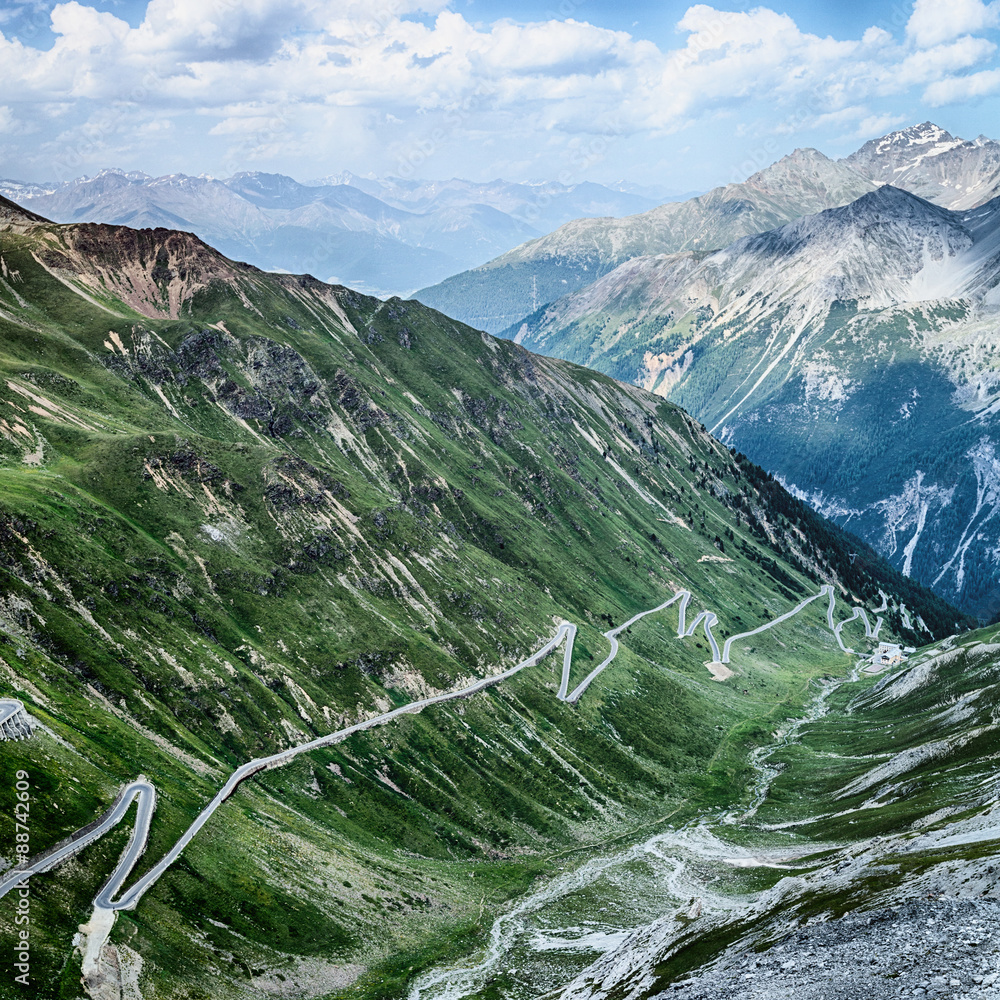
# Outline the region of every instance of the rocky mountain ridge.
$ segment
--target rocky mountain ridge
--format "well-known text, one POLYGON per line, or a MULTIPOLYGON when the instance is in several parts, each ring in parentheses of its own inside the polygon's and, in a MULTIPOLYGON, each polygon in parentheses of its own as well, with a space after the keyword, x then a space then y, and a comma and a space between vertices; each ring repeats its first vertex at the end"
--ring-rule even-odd
POLYGON ((763 231, 804 215, 851 201, 875 187, 855 172, 813 150, 798 150, 743 182, 715 189, 690 201, 663 205, 642 214, 621 219, 580 219, 516 248, 478 268, 416 293, 418 300, 496 334, 545 303, 587 285, 627 260, 640 256, 685 250, 712 250, 742 236, 763 231))
POLYGON ((835 161, 812 149, 797 150, 739 184, 730 184, 684 203, 662 206, 642 214, 616 220, 580 220, 516 248, 482 266, 417 293, 417 297, 435 307, 498 334, 549 301, 583 287, 631 259, 655 254, 719 249, 744 236, 764 232, 800 217, 848 204, 864 194, 887 184, 906 190, 948 209, 972 209, 1000 195, 1000 144, 983 138, 967 143, 928 122, 873 140, 846 158, 835 161))
POLYGON ((957 138, 933 123, 925 122, 868 142, 857 151, 840 161, 875 183, 895 185, 943 207, 955 210, 970 209, 1000 196, 1000 143, 981 135, 972 141, 957 138))

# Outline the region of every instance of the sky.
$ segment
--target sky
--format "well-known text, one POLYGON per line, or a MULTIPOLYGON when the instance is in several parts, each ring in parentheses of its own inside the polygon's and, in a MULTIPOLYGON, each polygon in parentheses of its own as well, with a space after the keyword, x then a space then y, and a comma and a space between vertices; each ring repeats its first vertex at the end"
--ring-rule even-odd
POLYGON ((798 147, 811 146, 838 157, 895 128, 928 120, 966 138, 1000 133, 1000 0, 860 0, 693 4, 654 0, 241 0, 0 0, 0 177, 37 182, 65 180, 106 168, 225 177, 242 170, 276 171, 306 181, 348 172, 419 179, 622 181, 674 194, 740 180, 798 147))

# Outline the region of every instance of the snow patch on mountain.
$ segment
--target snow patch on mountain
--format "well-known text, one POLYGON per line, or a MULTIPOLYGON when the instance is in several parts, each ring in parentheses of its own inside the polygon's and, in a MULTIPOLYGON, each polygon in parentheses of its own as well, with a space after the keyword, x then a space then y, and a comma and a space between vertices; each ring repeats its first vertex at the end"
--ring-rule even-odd
POLYGON ((944 207, 959 210, 972 208, 985 203, 1000 193, 1000 144, 982 136, 970 142, 954 136, 933 123, 925 122, 869 142, 841 162, 871 181, 899 186, 944 207))

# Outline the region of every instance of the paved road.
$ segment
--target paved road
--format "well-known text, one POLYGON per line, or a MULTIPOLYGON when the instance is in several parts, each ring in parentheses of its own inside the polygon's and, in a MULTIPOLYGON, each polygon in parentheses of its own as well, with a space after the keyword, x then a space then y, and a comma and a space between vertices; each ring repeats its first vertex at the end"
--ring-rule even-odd
POLYGON ((834 623, 836 596, 832 585, 822 585, 817 594, 800 602, 796 607, 765 624, 753 630, 732 636, 725 641, 721 662, 725 664, 730 662, 729 651, 734 642, 763 632, 801 612, 809 604, 825 596, 829 597, 827 612, 827 623, 841 649, 852 655, 855 651, 844 646, 841 636, 841 631, 846 624, 860 617, 864 620, 866 636, 870 638, 876 638, 882 624, 882 619, 878 618, 873 632, 865 609, 857 606, 851 616, 838 624, 834 623))
POLYGON ((30 719, 21 702, 15 699, 1 699, 0 704, 0 740, 29 738, 32 734, 32 729, 30 719))
POLYGON ((575 625, 567 624, 565 635, 566 641, 561 675, 560 686, 556 694, 557 699, 564 701, 568 700, 567 692, 570 677, 572 654, 577 628, 575 625))
POLYGON ((702 610, 688 628, 684 630, 682 621, 679 626, 678 637, 682 638, 693 636, 699 624, 703 624, 703 630, 710 645, 714 662, 721 662, 718 644, 711 630, 718 622, 717 615, 713 612, 702 610))
POLYGON ((138 800, 137 818, 132 837, 120 863, 98 896, 95 905, 107 905, 103 899, 118 889, 144 850, 156 797, 155 787, 143 777, 123 788, 107 811, 95 822, 75 833, 69 838, 31 861, 27 867, 10 870, 0 881, 0 897, 35 875, 50 870, 104 835, 123 819, 134 799, 138 800))
POLYGON ((876 639, 883 623, 883 619, 879 616, 876 620, 876 627, 872 629, 866 609, 856 605, 851 616, 833 627, 835 637, 841 649, 850 654, 855 654, 854 649, 844 646, 840 632, 846 624, 859 618, 864 622, 866 637, 876 639))
POLYGON ((284 765, 300 755, 344 740, 357 733, 385 724, 404 714, 417 714, 427 707, 471 695, 503 681, 532 666, 565 642, 560 684, 556 698, 570 704, 576 703, 596 677, 612 663, 620 648, 616 636, 647 615, 657 613, 679 601, 678 638, 690 638, 701 623, 717 663, 728 663, 732 642, 756 635, 798 614, 813 601, 829 595, 828 625, 843 650, 840 631, 847 622, 863 617, 867 636, 877 635, 880 619, 873 634, 864 609, 856 608, 852 617, 836 625, 833 619, 836 598, 833 587, 825 584, 819 592, 771 621, 755 629, 727 638, 721 654, 711 629, 719 623, 716 613, 704 610, 686 628, 686 610, 692 596, 689 590, 680 590, 659 606, 636 614, 625 623, 604 633, 611 645, 608 656, 568 693, 573 647, 577 629, 572 623, 561 623, 553 638, 528 658, 500 674, 480 679, 463 689, 422 699, 365 721, 270 756, 252 760, 236 770, 207 806, 203 809, 169 852, 118 899, 114 899, 145 849, 156 798, 154 785, 142 778, 126 786, 104 815, 22 869, 11 870, 0 881, 0 897, 33 875, 51 869, 112 829, 125 815, 133 800, 137 800, 137 814, 133 835, 118 865, 95 899, 96 909, 134 909, 143 895, 172 864, 223 802, 248 778, 265 769, 284 765))
POLYGON ((270 756, 253 760, 237 769, 211 801, 196 818, 167 855, 118 900, 113 898, 143 852, 150 820, 155 803, 155 789, 146 781, 137 781, 126 787, 108 812, 91 828, 85 828, 54 851, 33 861, 28 868, 9 872, 0 882, 0 898, 31 875, 50 869, 104 834, 121 820, 133 798, 140 798, 136 830, 117 868, 95 901, 96 905, 114 909, 132 909, 146 891, 176 859, 222 803, 231 796, 244 780, 265 769, 286 764, 299 755, 343 740, 358 732, 389 722, 403 714, 414 714, 431 705, 474 694, 513 676, 522 670, 535 664, 559 645, 565 637, 575 635, 576 627, 567 623, 560 626, 554 638, 524 661, 502 673, 481 679, 462 689, 419 700, 373 718, 270 756))
POLYGON ((616 658, 619 648, 617 637, 620 633, 645 616, 664 610, 676 601, 682 598, 681 615, 683 620, 684 608, 691 595, 689 591, 683 590, 675 593, 673 597, 653 609, 638 613, 622 625, 607 631, 602 634, 609 639, 611 646, 608 656, 584 678, 570 694, 566 695, 569 677, 569 667, 572 638, 567 648, 564 661, 562 683, 557 697, 569 703, 576 703, 595 678, 616 658))
MULTIPOLYGON (((730 663, 730 649, 733 643, 739 640, 753 636, 771 628, 801 612, 806 606, 828 594, 832 601, 836 600, 832 585, 823 585, 817 594, 800 602, 795 608, 752 630, 729 637, 725 642, 720 662, 726 664, 730 663)), ((833 630, 832 618, 828 616, 828 623, 833 630)))

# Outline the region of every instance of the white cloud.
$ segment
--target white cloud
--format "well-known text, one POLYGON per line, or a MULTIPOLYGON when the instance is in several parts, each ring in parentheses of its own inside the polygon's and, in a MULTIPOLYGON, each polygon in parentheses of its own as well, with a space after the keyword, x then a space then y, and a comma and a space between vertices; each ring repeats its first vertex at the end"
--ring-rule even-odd
POLYGON ((887 113, 878 115, 870 115, 859 121, 854 131, 848 138, 854 140, 861 139, 865 140, 883 135, 889 131, 902 125, 909 119, 904 115, 887 113))
POLYGON ((965 36, 953 42, 918 51, 906 57, 893 71, 896 85, 920 84, 939 79, 957 71, 970 68, 983 62, 996 52, 997 46, 987 39, 965 36))
POLYGON ((982 31, 1000 25, 1000 3, 985 4, 980 0, 915 0, 913 11, 906 27, 907 36, 918 46, 924 48, 940 44, 966 34, 982 31))
POLYGON ((881 27, 873 26, 866 29, 862 36, 862 44, 867 47, 874 48, 883 47, 893 44, 893 36, 887 31, 881 27))
POLYGON ((958 103, 995 94, 1000 92, 1000 70, 992 69, 961 77, 949 77, 936 81, 925 89, 924 98, 930 106, 935 107, 958 103))
POLYGON ((507 19, 488 24, 473 23, 445 0, 272 0, 150 0, 138 27, 77 0, 67 0, 51 11, 55 43, 46 51, 0 36, 0 98, 18 119, 42 122, 51 141, 57 141, 53 120, 78 158, 99 157, 133 132, 137 143, 173 133, 175 145, 185 134, 235 163, 241 156, 263 160, 300 150, 314 159, 342 154, 346 134, 353 148, 408 162, 475 144, 482 153, 496 140, 498 153, 526 164, 533 156, 589 164, 602 158, 608 137, 661 136, 729 115, 747 124, 744 134, 795 134, 821 127, 868 132, 879 122, 899 123, 899 109, 884 107, 887 99, 920 89, 935 106, 995 92, 995 44, 972 33, 997 24, 996 5, 973 0, 916 0, 903 41, 874 26, 855 40, 804 33, 791 17, 762 6, 735 13, 696 3, 678 21, 683 42, 668 51, 631 34, 572 19, 522 23, 507 19), (173 122, 173 130, 148 127, 158 118, 173 122))
POLYGON ((886 42, 881 34, 867 34, 867 41, 840 41, 802 32, 790 16, 759 7, 744 13, 720 12, 703 4, 690 8, 677 26, 690 33, 685 48, 666 54, 660 82, 653 96, 652 120, 664 127, 704 112, 757 101, 765 101, 774 109, 775 129, 797 131, 801 126, 864 97, 863 91, 878 74, 881 54, 875 51, 886 42))

